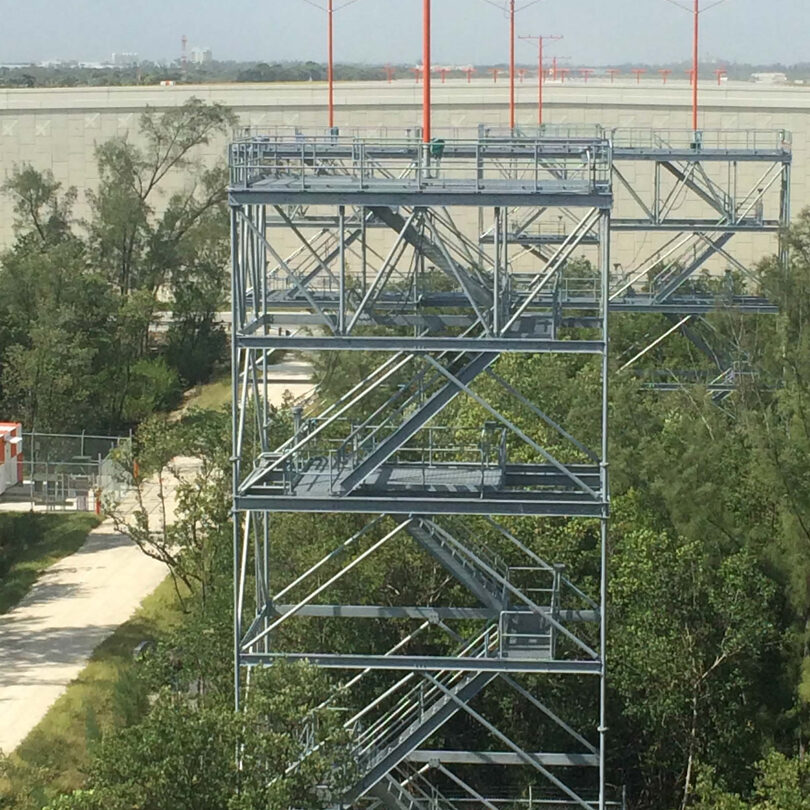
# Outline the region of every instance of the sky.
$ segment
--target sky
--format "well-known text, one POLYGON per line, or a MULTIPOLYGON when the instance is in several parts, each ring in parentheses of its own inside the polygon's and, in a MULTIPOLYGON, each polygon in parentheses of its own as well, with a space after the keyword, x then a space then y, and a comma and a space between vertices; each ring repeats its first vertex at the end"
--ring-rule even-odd
MULTIPOLYGON (((190 46, 210 46, 216 59, 273 61, 298 60, 325 61, 325 13, 303 0, 265 0, 256 4, 227 0, 0 0, 0 63, 62 59, 102 62, 115 51, 136 52, 143 59, 168 60, 179 57, 181 35, 186 34, 190 46)), ((691 58, 691 16, 668 0, 541 0, 518 13, 517 34, 560 34, 565 40, 555 44, 555 52, 578 64, 663 63, 691 58)), ((701 59, 761 63, 810 61, 810 15, 808 0, 727 0, 701 14, 701 59)), ((418 63, 421 46, 421 0, 355 0, 335 14, 335 58, 337 62, 418 63)), ((433 61, 438 64, 489 64, 507 61, 508 29, 506 15, 485 0, 433 0, 433 61)), ((531 64, 537 47, 527 42, 518 43, 518 60, 531 64)), ((516 0, 519 8, 531 0, 516 0)), ((348 0, 334 0, 336 8, 348 0)), ((715 0, 700 0, 707 7, 715 0)), ((324 6, 327 0, 311 0, 324 6)))

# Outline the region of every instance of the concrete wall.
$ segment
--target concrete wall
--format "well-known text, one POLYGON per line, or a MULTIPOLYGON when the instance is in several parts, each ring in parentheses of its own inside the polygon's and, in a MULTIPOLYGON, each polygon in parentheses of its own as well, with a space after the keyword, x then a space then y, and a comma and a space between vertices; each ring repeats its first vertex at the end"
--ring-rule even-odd
MULTIPOLYGON (((97 182, 94 147, 109 137, 127 135, 137 139, 138 116, 147 105, 162 108, 178 105, 191 96, 224 103, 234 108, 243 125, 266 129, 275 127, 324 128, 326 118, 324 85, 315 82, 284 85, 229 85, 0 91, 0 177, 7 176, 15 164, 25 162, 53 171, 57 179, 80 190, 79 216, 86 211, 83 193, 97 182)), ((652 78, 641 83, 594 81, 579 81, 545 86, 545 121, 557 124, 599 123, 607 127, 649 127, 684 130, 691 126, 690 95, 687 81, 670 81, 665 87, 652 78)), ((810 203, 808 148, 810 129, 810 89, 772 87, 730 82, 719 87, 708 83, 701 91, 700 126, 704 129, 786 129, 792 132, 794 155, 792 204, 794 211, 810 203)), ((345 83, 336 87, 337 121, 342 128, 363 127, 388 128, 391 135, 420 124, 421 86, 408 78, 391 83, 345 83)), ((507 83, 480 79, 468 85, 465 80, 451 80, 434 88, 434 127, 472 131, 480 123, 504 126, 508 123, 507 83)), ((518 121, 530 127, 536 120, 537 80, 518 86, 518 121)), ((9 200, 0 198, 0 246, 7 245, 12 236, 9 200)), ((225 159, 225 139, 206 149, 206 160, 225 159)), ((642 189, 652 181, 643 166, 632 180, 642 189)), ((738 247, 757 253, 768 250, 737 236, 738 247)), ((756 184, 754 169, 742 168, 741 183, 756 184)), ((183 183, 182 175, 171 180, 174 184, 183 183)))

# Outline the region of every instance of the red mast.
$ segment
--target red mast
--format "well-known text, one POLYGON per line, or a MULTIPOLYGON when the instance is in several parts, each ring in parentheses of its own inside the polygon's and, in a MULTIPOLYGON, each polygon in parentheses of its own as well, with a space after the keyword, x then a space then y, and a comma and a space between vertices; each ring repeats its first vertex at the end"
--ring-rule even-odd
POLYGON ((422 67, 423 77, 423 143, 429 143, 431 139, 431 0, 423 0, 423 63, 422 67))
POLYGON ((515 114, 515 0, 510 0, 510 129, 514 130, 516 125, 515 114))
MULTIPOLYGON (((544 40, 560 40, 563 36, 555 35, 540 36, 521 36, 520 38, 524 40, 536 40, 538 43, 538 125, 543 126, 543 86, 545 78, 543 51, 543 44, 544 40)), ((555 63, 555 74, 556 72, 556 61, 555 63)))
POLYGON ((693 79, 692 88, 692 117, 693 131, 697 132, 698 126, 698 49, 699 27, 699 0, 694 0, 694 21, 693 44, 693 71, 692 75, 693 79))
POLYGON ((328 109, 329 129, 334 128, 334 80, 333 57, 333 16, 334 12, 333 5, 333 0, 328 0, 327 12, 328 22, 328 32, 327 36, 328 40, 328 57, 327 70, 328 92, 328 109))
POLYGON ((700 0, 693 0, 693 4, 687 5, 677 0, 667 0, 672 4, 692 14, 693 20, 692 53, 692 67, 689 71, 690 75, 692 94, 692 128, 695 134, 698 130, 698 92, 699 70, 699 56, 698 52, 699 40, 699 20, 700 14, 720 4, 726 0, 716 0, 701 10, 700 5, 700 0))

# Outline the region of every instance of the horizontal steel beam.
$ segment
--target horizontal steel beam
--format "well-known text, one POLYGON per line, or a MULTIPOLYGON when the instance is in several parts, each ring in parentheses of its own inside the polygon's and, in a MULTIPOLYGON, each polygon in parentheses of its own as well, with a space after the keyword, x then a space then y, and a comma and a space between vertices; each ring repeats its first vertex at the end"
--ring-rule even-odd
MULTIPOLYGON (((510 766, 526 766, 525 761, 516 754, 511 752, 427 750, 423 749, 412 752, 406 757, 406 761, 414 763, 427 763, 438 762, 446 764, 460 764, 510 766)), ((598 754, 576 753, 535 753, 527 752, 527 755, 544 766, 551 767, 597 767, 599 763, 598 754)))
POLYGON ((782 226, 778 220, 768 220, 761 223, 750 221, 735 223, 718 224, 716 220, 696 219, 692 220, 668 219, 656 223, 646 218, 637 219, 627 218, 612 218, 611 223, 611 229, 615 231, 647 231, 696 232, 771 233, 778 232, 782 226))
POLYGON ((788 164, 792 162, 792 153, 776 149, 757 149, 735 148, 730 149, 645 147, 613 147, 613 162, 632 161, 679 161, 695 163, 704 162, 767 162, 788 164))
POLYGON ((604 501, 565 500, 563 496, 556 500, 532 500, 519 494, 513 499, 504 498, 501 493, 487 494, 486 498, 476 497, 442 498, 416 497, 403 492, 400 496, 393 493, 387 496, 373 497, 358 496, 344 497, 297 497, 293 495, 282 495, 242 494, 235 498, 235 509, 239 512, 253 511, 284 512, 381 514, 457 514, 480 515, 510 515, 608 518, 608 504, 604 501))
POLYGON ((656 302, 647 293, 642 296, 628 296, 610 301, 610 312, 625 312, 682 315, 732 311, 756 314, 778 314, 779 310, 777 306, 764 298, 746 297, 736 297, 729 299, 719 299, 678 296, 671 296, 666 301, 656 302))
POLYGON ((600 675, 602 667, 600 660, 562 661, 552 661, 510 658, 474 658, 435 656, 377 655, 312 653, 255 653, 243 652, 239 658, 245 665, 252 666, 272 665, 275 660, 305 661, 317 667, 339 669, 361 669, 434 672, 443 671, 472 672, 495 672, 580 675, 600 675))
POLYGON ((432 190, 386 190, 376 189, 372 191, 350 186, 345 188, 321 189, 288 187, 275 189, 256 187, 245 189, 232 188, 229 194, 229 205, 236 207, 243 205, 336 205, 377 207, 381 206, 428 207, 494 207, 498 206, 537 207, 596 208, 608 211, 612 206, 612 195, 608 193, 578 193, 562 191, 530 191, 525 189, 512 191, 501 189, 475 191, 471 183, 469 191, 432 190))
MULTIPOLYGON (((422 619, 431 621, 446 620, 490 620, 498 617, 499 611, 487 608, 448 607, 383 606, 365 605, 308 605, 296 611, 296 615, 319 618, 330 618, 335 617, 361 619, 394 618, 422 619)), ((598 612, 593 610, 571 610, 563 609, 553 610, 541 607, 541 612, 552 614, 561 622, 598 622, 598 612)), ((274 604, 272 611, 275 615, 283 615, 293 608, 293 605, 274 604)), ((512 608, 509 613, 518 612, 519 608, 512 608)))
POLYGON ((506 352, 572 354, 601 354, 605 347, 605 342, 594 340, 557 340, 526 338, 473 338, 421 336, 417 337, 339 336, 266 336, 237 334, 235 338, 238 348, 253 349, 281 349, 305 351, 404 351, 412 353, 449 352, 506 352))

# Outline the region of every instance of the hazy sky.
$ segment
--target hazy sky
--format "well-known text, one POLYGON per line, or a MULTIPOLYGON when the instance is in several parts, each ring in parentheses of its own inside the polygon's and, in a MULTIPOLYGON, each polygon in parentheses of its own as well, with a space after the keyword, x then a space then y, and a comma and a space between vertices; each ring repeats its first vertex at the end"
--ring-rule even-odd
MULTIPOLYGON (((54 59, 101 61, 115 51, 134 51, 147 60, 179 57, 181 34, 187 34, 190 45, 211 46, 215 58, 251 60, 324 59, 325 15, 303 0, 269 0, 247 3, 223 0, 0 0, 0 63, 54 59)), ((518 33, 559 33, 566 39, 556 45, 556 52, 579 63, 665 62, 690 57, 691 16, 665 0, 542 0, 519 14, 518 33)), ((783 62, 810 61, 810 3, 806 0, 728 0, 702 15, 701 58, 719 58, 732 61, 783 62)), ((421 0, 357 0, 335 15, 336 61, 417 62, 420 49, 421 0)), ((483 0, 434 0, 434 62, 452 64, 505 62, 508 36, 505 16, 483 0)), ((518 58, 531 63, 534 53, 529 43, 519 43, 518 58)))

